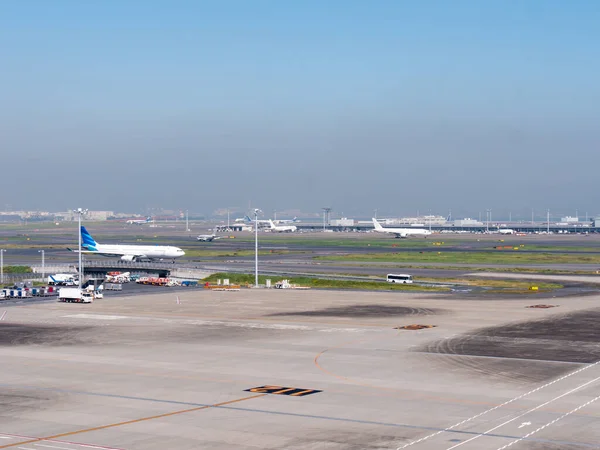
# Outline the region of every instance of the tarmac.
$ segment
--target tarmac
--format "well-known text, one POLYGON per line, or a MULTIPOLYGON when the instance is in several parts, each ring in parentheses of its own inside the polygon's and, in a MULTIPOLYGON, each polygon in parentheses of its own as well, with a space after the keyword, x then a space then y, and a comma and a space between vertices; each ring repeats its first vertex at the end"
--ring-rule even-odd
POLYGON ((596 327, 600 314, 600 295, 545 300, 552 308, 529 308, 540 301, 533 296, 498 299, 439 294, 244 289, 236 292, 158 290, 134 296, 108 296, 91 304, 44 303, 3 305, 4 320, 0 321, 0 448, 39 449, 245 449, 340 450, 344 449, 541 450, 600 449, 600 349, 596 327), (412 323, 435 326, 417 331, 395 329, 412 323))

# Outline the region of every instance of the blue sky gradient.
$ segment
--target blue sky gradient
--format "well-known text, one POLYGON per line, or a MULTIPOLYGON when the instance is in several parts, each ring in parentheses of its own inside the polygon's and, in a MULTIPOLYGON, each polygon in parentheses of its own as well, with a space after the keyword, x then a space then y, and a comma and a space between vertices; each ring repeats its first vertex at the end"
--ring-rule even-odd
MULTIPOLYGON (((183 208, 208 213, 218 207, 254 204, 268 209, 300 208, 309 212, 327 204, 348 214, 370 213, 375 207, 389 215, 422 211, 472 213, 487 208, 530 214, 531 207, 600 213, 595 193, 600 152, 599 101, 600 3, 592 1, 313 1, 291 2, 261 1, 7 1, 0 3, 0 38, 3 62, 0 74, 0 139, 5 164, 50 173, 56 196, 51 200, 35 194, 48 180, 31 180, 31 192, 17 192, 3 202, 26 209, 67 208, 78 204, 95 209, 144 210, 148 207, 183 208), (89 199, 85 189, 72 189, 78 182, 91 183, 96 194, 89 199)), ((1 181, 5 193, 21 175, 9 171, 1 181)))

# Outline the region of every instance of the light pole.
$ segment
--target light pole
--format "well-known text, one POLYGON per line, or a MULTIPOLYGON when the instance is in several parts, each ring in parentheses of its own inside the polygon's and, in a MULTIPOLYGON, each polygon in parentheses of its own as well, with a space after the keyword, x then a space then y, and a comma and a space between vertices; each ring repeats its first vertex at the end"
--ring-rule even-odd
POLYGON ((254 209, 255 221, 255 287, 259 287, 258 270, 258 213, 262 211, 259 209, 254 209))
POLYGON ((189 232, 190 231, 189 226, 189 217, 188 210, 186 210, 186 232, 189 232))
POLYGON ((6 250, 4 249, 0 249, 0 283, 4 283, 4 267, 3 269, 4 264, 3 259, 3 255, 6 250))
POLYGON ((550 212, 548 208, 547 210, 547 234, 549 234, 550 230, 550 212))
POLYGON ((44 281, 45 277, 45 250, 40 250, 37 252, 40 252, 42 256, 42 281, 44 281))
POLYGON ((81 219, 83 215, 87 213, 87 209, 78 208, 75 212, 78 216, 78 240, 79 248, 78 246, 79 254, 79 259, 78 261, 79 265, 78 288, 81 290, 83 278, 82 255, 82 246, 81 219))

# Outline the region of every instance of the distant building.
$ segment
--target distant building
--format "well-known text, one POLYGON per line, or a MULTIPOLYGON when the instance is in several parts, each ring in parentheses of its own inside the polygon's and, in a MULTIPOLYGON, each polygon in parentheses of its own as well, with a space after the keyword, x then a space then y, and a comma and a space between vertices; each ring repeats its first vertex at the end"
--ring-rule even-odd
POLYGON ((355 219, 342 218, 340 219, 332 219, 330 220, 330 224, 331 226, 344 227, 351 227, 355 226, 355 219))
POLYGON ((409 225, 416 226, 437 225, 446 225, 447 221, 445 217, 441 216, 431 215, 424 215, 426 216, 409 217, 397 218, 379 219, 378 221, 383 225, 409 225))
POLYGON ((562 223, 575 223, 579 222, 579 218, 577 217, 565 216, 567 217, 562 217, 561 220, 562 223))
MULTIPOLYGON (((86 215, 85 214, 85 219, 95 221, 106 221, 110 217, 114 217, 115 212, 111 211, 88 211, 86 215)), ((77 221, 77 214, 72 210, 66 212, 56 213, 55 216, 58 220, 71 221, 77 221)))
POLYGON ((453 225, 459 227, 474 227, 483 226, 483 222, 473 219, 469 218, 465 218, 463 219, 455 220, 453 221, 453 225))

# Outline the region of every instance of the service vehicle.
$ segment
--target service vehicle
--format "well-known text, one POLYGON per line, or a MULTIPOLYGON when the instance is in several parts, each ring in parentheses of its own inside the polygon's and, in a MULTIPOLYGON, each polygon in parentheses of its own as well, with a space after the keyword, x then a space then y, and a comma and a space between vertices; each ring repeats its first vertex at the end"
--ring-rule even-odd
POLYGON ((412 284, 413 283, 413 279, 411 275, 407 274, 388 274, 386 280, 387 278, 387 282, 392 283, 408 284, 412 284))
POLYGON ((59 300, 63 302, 88 303, 92 303, 94 299, 94 292, 84 290, 77 288, 71 288, 68 287, 59 289, 59 300))

